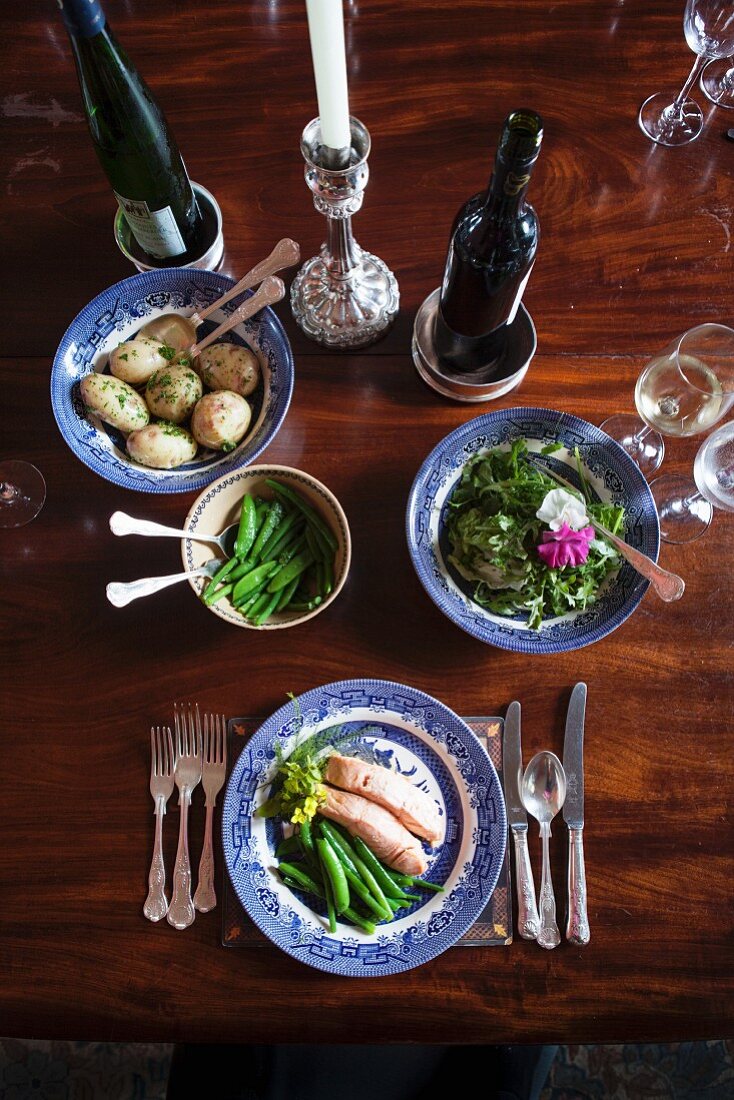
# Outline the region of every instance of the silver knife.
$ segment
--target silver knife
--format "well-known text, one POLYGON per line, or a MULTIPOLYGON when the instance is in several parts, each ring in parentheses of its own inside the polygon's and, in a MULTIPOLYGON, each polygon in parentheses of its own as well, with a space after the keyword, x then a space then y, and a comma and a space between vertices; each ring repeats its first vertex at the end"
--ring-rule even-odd
POLYGON ((568 910, 566 937, 569 942, 584 946, 591 939, 587 911, 587 896, 583 845, 584 803, 583 743, 587 685, 581 681, 574 687, 569 704, 566 723, 563 764, 567 781, 567 793, 563 808, 563 816, 569 830, 568 881, 568 910))
POLYGON ((504 726, 503 751, 503 774, 508 822, 514 842, 518 909, 518 931, 521 937, 527 939, 536 939, 540 925, 535 889, 528 848, 527 835, 528 830, 527 815, 521 798, 522 764, 521 737, 521 708, 519 702, 511 702, 508 708, 504 726))

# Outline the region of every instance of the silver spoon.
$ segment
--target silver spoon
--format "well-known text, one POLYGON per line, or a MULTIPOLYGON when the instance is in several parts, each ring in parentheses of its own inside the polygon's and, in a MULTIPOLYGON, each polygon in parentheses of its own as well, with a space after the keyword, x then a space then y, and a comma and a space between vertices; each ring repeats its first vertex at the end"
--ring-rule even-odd
POLYGON ((561 938, 556 919, 556 906, 550 869, 549 840, 551 834, 550 823, 562 808, 566 794, 566 776, 561 762, 555 754, 545 751, 535 755, 528 764, 523 777, 521 793, 523 803, 528 812, 539 821, 543 852, 542 875, 539 904, 540 926, 537 941, 544 948, 551 949, 559 944, 561 938))
POLYGON ((257 264, 230 290, 207 307, 186 317, 178 314, 164 314, 152 320, 142 327, 139 334, 163 341, 180 351, 195 343, 197 327, 210 315, 219 309, 233 298, 263 281, 267 276, 298 263, 300 258, 300 249, 296 242, 287 237, 278 242, 268 257, 257 264))
POLYGON ((194 577, 205 577, 210 578, 222 565, 221 559, 213 558, 198 569, 177 574, 146 578, 128 582, 110 582, 106 588, 106 594, 109 601, 114 607, 123 607, 135 600, 155 593, 169 586, 194 577))
POLYGON ((226 528, 220 535, 194 534, 188 531, 171 528, 154 522, 134 518, 121 511, 117 511, 110 516, 109 525, 111 530, 116 536, 135 535, 162 537, 176 537, 198 542, 210 543, 218 547, 228 558, 232 556, 237 530, 240 523, 236 522, 226 528))

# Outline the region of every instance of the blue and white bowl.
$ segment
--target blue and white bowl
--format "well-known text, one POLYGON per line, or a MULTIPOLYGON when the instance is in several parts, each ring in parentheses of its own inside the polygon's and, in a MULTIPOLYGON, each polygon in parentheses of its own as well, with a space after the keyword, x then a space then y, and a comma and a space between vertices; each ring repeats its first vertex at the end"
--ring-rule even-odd
POLYGON ((450 434, 435 447, 418 471, 409 496, 406 521, 408 547, 417 575, 432 600, 453 622, 481 641, 512 651, 541 654, 576 650, 599 640, 621 625, 635 611, 649 584, 626 562, 604 582, 595 603, 583 611, 544 620, 539 632, 528 628, 523 617, 513 618, 493 613, 472 600, 473 586, 447 563, 450 547, 445 524, 448 502, 467 462, 477 454, 498 446, 508 450, 516 438, 527 438, 529 451, 537 453, 546 445, 560 440, 564 447, 540 460, 578 486, 574 449, 578 446, 588 484, 601 501, 624 505, 626 518, 625 541, 656 561, 659 550, 659 524, 653 499, 643 474, 623 449, 600 429, 576 416, 543 408, 523 407, 488 413, 470 421, 450 434))
POLYGON ((392 682, 366 679, 340 681, 312 690, 279 709, 247 742, 233 768, 223 801, 223 855, 236 894, 251 919, 279 948, 310 966, 347 977, 380 977, 405 971, 434 958, 457 942, 483 911, 497 883, 504 857, 506 838, 506 813, 500 782, 486 750, 465 723, 445 705, 418 690, 392 682), (282 835, 282 823, 253 816, 256 809, 267 799, 277 766, 276 743, 288 754, 295 742, 336 726, 342 727, 378 761, 391 764, 437 802, 446 822, 446 840, 429 858, 428 879, 445 885, 443 894, 422 893, 421 900, 392 922, 378 925, 373 935, 340 921, 333 936, 318 900, 285 887, 277 874, 275 852, 282 835))
MULTIPOLYGON (((163 314, 172 313, 188 316, 205 308, 228 291, 235 283, 229 276, 190 268, 172 268, 146 272, 127 278, 101 293, 77 315, 62 339, 53 362, 51 378, 51 403, 61 434, 77 457, 97 474, 124 488, 153 493, 187 492, 201 489, 214 479, 255 460, 276 435, 287 412, 293 388, 294 369, 290 344, 279 320, 270 308, 266 308, 253 319, 234 327, 223 339, 249 346, 258 354, 264 380, 250 399, 253 411, 251 427, 245 439, 230 453, 202 451, 194 461, 172 470, 156 470, 134 462, 125 452, 125 435, 86 411, 79 390, 79 382, 88 372, 105 370, 109 354, 120 342, 132 338, 145 323, 163 314)), ((223 322, 252 292, 245 292, 211 315, 198 330, 199 339, 223 322)))

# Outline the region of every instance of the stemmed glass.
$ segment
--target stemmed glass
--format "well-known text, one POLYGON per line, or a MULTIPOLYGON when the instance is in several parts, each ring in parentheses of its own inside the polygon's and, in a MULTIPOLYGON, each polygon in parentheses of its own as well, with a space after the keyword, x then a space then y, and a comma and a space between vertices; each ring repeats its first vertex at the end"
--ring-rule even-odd
POLYGON ((706 431, 721 419, 734 402, 734 330, 722 324, 707 323, 690 329, 648 362, 638 378, 635 390, 635 402, 640 418, 626 414, 613 415, 600 425, 635 461, 647 477, 655 472, 663 460, 665 448, 662 436, 688 437, 706 431))
POLYGON ((669 146, 683 145, 698 137, 703 127, 703 114, 698 104, 688 98, 689 92, 705 65, 713 59, 725 58, 734 53, 734 6, 725 0, 687 0, 684 15, 684 31, 687 43, 697 56, 688 78, 676 99, 672 103, 667 93, 657 93, 648 98, 641 106, 638 118, 640 126, 650 139, 659 144, 669 146))
POLYGON ((734 109, 734 58, 723 59, 710 61, 704 69, 701 77, 700 86, 707 98, 719 107, 734 109))
POLYGON ((653 482, 651 488, 658 512, 662 537, 668 543, 685 543, 695 539, 705 532, 711 522, 714 507, 734 513, 734 421, 720 427, 707 438, 699 449, 694 462, 694 481, 678 475, 664 475, 653 482))
POLYGON ((43 476, 37 468, 28 462, 17 460, 0 461, 0 528, 11 528, 25 525, 37 516, 44 504, 46 493, 46 486, 43 476))

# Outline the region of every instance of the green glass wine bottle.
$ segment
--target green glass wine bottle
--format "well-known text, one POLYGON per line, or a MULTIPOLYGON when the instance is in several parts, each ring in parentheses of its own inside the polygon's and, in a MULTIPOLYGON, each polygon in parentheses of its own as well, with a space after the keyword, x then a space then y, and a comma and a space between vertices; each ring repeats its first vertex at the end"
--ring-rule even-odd
POLYGON ((175 140, 153 95, 113 35, 98 0, 58 0, 73 50, 88 124, 97 154, 132 233, 151 265, 159 267, 184 265, 200 257, 206 248, 203 218, 175 140))

